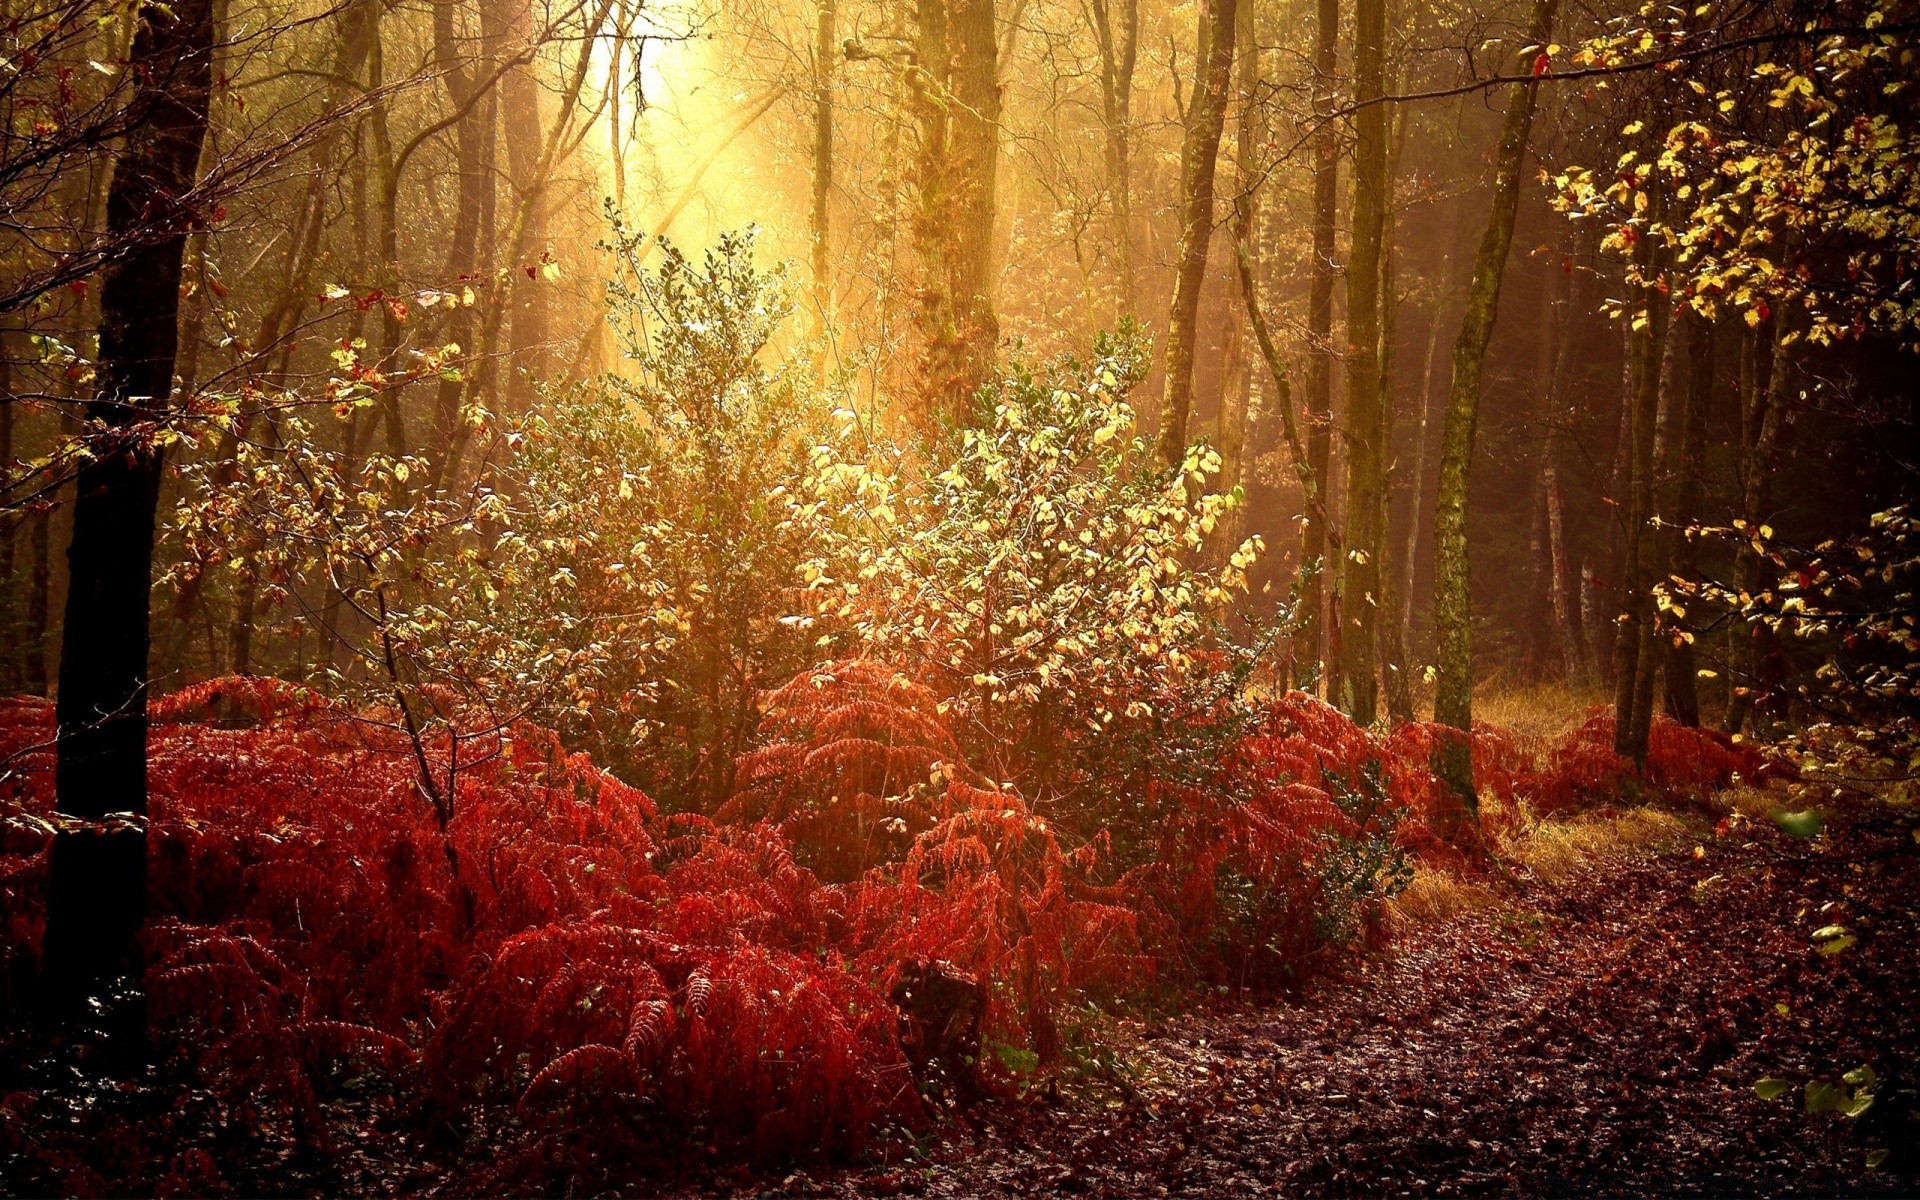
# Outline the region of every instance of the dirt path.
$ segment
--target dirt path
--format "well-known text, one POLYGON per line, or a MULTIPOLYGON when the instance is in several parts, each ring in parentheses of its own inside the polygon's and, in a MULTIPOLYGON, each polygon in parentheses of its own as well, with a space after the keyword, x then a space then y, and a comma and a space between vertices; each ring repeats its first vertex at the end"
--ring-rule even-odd
POLYGON ((1418 930, 1350 977, 1322 985, 1295 1007, 1194 1017, 1136 1032, 1122 1051, 1134 1094, 1106 1085, 1064 1101, 993 1104, 920 1165, 818 1181, 795 1176, 781 1189, 791 1194, 1220 1196, 1278 1192, 1286 1195, 1916 1194, 1920 1133, 1912 1091, 1920 1065, 1919 850, 1910 819, 1852 812, 1811 842, 1750 826, 1668 853, 1593 871, 1508 906, 1418 930), (1878 1072, 1877 1103, 1857 1120, 1803 1113, 1802 1086, 1865 1064, 1878 1072), (1814 931, 1844 924, 1858 942, 1831 956, 1816 951, 1814 931), (1765 1076, 1790 1080, 1791 1092, 1767 1102, 1751 1086, 1765 1076), (1876 1171, 1865 1165, 1873 1149, 1892 1150, 1876 1171))

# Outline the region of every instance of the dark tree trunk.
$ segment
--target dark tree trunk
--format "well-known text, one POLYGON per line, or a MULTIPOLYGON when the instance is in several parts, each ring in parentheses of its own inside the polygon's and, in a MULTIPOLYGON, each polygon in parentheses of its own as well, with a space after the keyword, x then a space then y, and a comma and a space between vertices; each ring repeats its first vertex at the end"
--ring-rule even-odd
MULTIPOLYGON (((1656 551, 1650 525, 1654 504, 1654 471, 1663 351, 1666 340, 1670 300, 1649 282, 1636 287, 1635 322, 1630 334, 1630 358, 1634 377, 1629 412, 1627 499, 1623 537, 1624 557, 1615 659, 1616 752, 1643 764, 1646 749, 1636 711, 1641 693, 1643 631, 1652 621, 1649 571, 1656 551)), ((1651 237, 1641 237, 1641 271, 1648 280, 1655 276, 1661 265, 1651 237)), ((1664 213, 1664 194, 1656 187, 1651 208, 1652 220, 1657 223, 1664 213)))
MULTIPOLYGON (((1691 313, 1686 322, 1688 333, 1688 378, 1680 420, 1677 459, 1673 467, 1673 497, 1667 517, 1675 525, 1668 570, 1688 580, 1697 577, 1697 539, 1687 534, 1687 527, 1703 518, 1703 464, 1706 442, 1706 420, 1710 405, 1714 376, 1714 325, 1691 313)), ((1697 727, 1701 720, 1693 642, 1676 633, 1669 643, 1664 670, 1666 713, 1684 726, 1697 727)))
POLYGON ((1566 309, 1549 388, 1542 476, 1553 637, 1564 679, 1577 689, 1588 682, 1588 657, 1578 564, 1571 549, 1565 491, 1571 436, 1572 407, 1566 402, 1566 380, 1576 333, 1575 323, 1581 311, 1582 274, 1573 270, 1570 259, 1566 268, 1569 277, 1564 301, 1566 309))
POLYGON ((51 507, 42 504, 27 518, 28 546, 28 588, 26 596, 21 687, 29 695, 48 696, 47 646, 50 630, 51 553, 51 507))
POLYGON ((1571 339, 1570 310, 1561 272, 1551 265, 1542 286, 1542 320, 1536 340, 1534 424, 1544 433, 1530 443, 1538 447, 1539 457, 1529 475, 1532 481, 1527 512, 1529 544, 1529 581, 1522 617, 1523 677, 1536 683, 1555 674, 1556 627, 1552 618, 1552 558, 1550 543, 1546 461, 1552 449, 1550 436, 1543 432, 1556 418, 1558 368, 1562 359, 1561 348, 1571 339))
MULTIPOLYGON (((149 436, 171 402, 183 253, 194 215, 181 200, 192 186, 208 119, 213 35, 212 0, 177 0, 169 7, 143 7, 129 65, 141 116, 117 163, 107 206, 108 236, 133 248, 102 272, 98 391, 88 413, 98 427, 98 454, 78 472, 57 708, 56 787, 59 811, 95 823, 112 813, 145 814, 149 610, 161 453, 149 436)), ((56 836, 52 852, 44 965, 47 996, 56 1013, 71 1013, 76 1000, 119 973, 137 974, 145 885, 145 830, 133 825, 117 832, 65 832, 56 836)))
MULTIPOLYGON (((1754 356, 1752 397, 1743 417, 1743 431, 1752 437, 1744 452, 1741 506, 1742 519, 1755 529, 1766 522, 1771 504, 1771 479, 1777 466, 1787 418, 1786 400, 1794 375, 1786 315, 1777 314, 1762 346, 1771 349, 1762 366, 1760 353, 1754 356)), ((1778 634, 1763 620, 1736 626, 1733 687, 1724 726, 1727 733, 1740 733, 1750 719, 1765 714, 1754 712, 1760 701, 1767 698, 1776 672, 1768 665, 1780 656, 1778 634)), ((1740 588, 1755 596, 1763 589, 1771 573, 1771 562, 1743 543, 1736 556, 1735 573, 1740 588)))
POLYGON ((1648 518, 1642 525, 1638 587, 1635 594, 1642 617, 1638 630, 1637 674, 1632 700, 1629 740, 1637 762, 1644 762, 1650 736, 1655 686, 1666 660, 1664 635, 1653 589, 1667 574, 1672 545, 1671 528, 1666 522, 1672 506, 1671 471, 1685 387, 1680 377, 1680 339, 1673 337, 1670 314, 1660 362, 1654 441, 1650 470, 1648 518))

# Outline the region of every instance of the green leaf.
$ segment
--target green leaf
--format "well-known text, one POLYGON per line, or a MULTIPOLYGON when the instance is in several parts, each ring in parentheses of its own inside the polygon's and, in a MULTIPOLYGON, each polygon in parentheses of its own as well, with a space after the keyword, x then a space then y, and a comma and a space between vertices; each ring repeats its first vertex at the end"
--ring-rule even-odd
POLYGON ((1857 937, 1844 926, 1835 924, 1823 927, 1815 931, 1812 935, 1816 950, 1824 956, 1836 955, 1852 947, 1857 941, 1857 937))
POLYGON ((1804 1106, 1806 1114, 1813 1115, 1842 1110, 1851 1102, 1842 1090, 1823 1080, 1812 1080, 1807 1083, 1804 1095, 1804 1106))
POLYGON ((1883 1165, 1889 1156, 1889 1150, 1883 1148, 1871 1151, 1867 1154, 1865 1162, 1868 1170, 1874 1170, 1883 1165))
POLYGON ((1817 836, 1824 827, 1824 819, 1818 811, 1808 810, 1797 812, 1778 812, 1774 814, 1774 821, 1785 833, 1798 838, 1811 838, 1817 836))
POLYGON ((1876 1081, 1876 1075, 1870 1065, 1863 1065, 1846 1073, 1842 1078, 1844 1083, 1857 1088, 1872 1088, 1876 1081))
POLYGON ((1034 1051, 1006 1044, 999 1044, 994 1047, 997 1056, 1005 1069, 1010 1073, 1016 1075, 1030 1074, 1039 1067, 1039 1056, 1034 1051))
POLYGON ((1790 1090, 1791 1086, 1790 1082, 1783 1079, 1769 1077, 1758 1080, 1753 1086, 1753 1090, 1760 1099, 1767 1101, 1775 1100, 1790 1090))

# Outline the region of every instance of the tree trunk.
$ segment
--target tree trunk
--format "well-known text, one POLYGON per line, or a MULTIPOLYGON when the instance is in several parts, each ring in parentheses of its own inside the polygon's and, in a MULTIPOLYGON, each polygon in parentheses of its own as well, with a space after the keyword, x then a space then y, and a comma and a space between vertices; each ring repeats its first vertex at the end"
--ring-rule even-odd
MULTIPOLYGON (((1260 149, 1265 137, 1261 110, 1256 101, 1260 64, 1255 29, 1255 0, 1238 0, 1236 7, 1236 102, 1238 107, 1234 153, 1236 195, 1234 202, 1236 254, 1243 248, 1253 264, 1259 261, 1260 213, 1260 149)), ((1227 514, 1217 539, 1229 553, 1238 545, 1244 524, 1244 487, 1247 479, 1246 462, 1255 391, 1251 358, 1240 323, 1228 316, 1228 364, 1234 369, 1223 371, 1216 445, 1223 463, 1216 487, 1226 493, 1242 490, 1242 505, 1227 514)))
MULTIPOLYGON (((1673 496, 1666 512, 1676 531, 1670 531, 1669 571, 1686 579, 1697 578, 1697 539, 1686 532, 1689 526, 1703 519, 1703 465, 1706 443, 1706 425, 1714 378, 1714 326, 1696 314, 1689 314, 1686 324, 1688 335, 1688 378, 1680 421, 1677 461, 1673 465, 1673 496)), ((1701 721, 1693 642, 1676 635, 1669 640, 1664 669, 1666 713, 1684 726, 1697 727, 1701 721)))
POLYGON ((1588 680, 1588 660, 1577 564, 1569 548, 1566 513, 1565 480, 1572 414, 1564 400, 1567 374, 1575 341, 1575 322, 1582 311, 1582 275, 1569 264, 1564 318, 1549 388, 1543 482, 1553 639, 1565 680, 1573 687, 1584 687, 1588 680))
MULTIPOLYGON (((1774 315, 1769 360, 1765 365, 1766 384, 1760 386, 1761 354, 1754 354, 1753 396, 1742 421, 1752 440, 1743 456, 1742 519, 1753 529, 1765 523, 1771 504, 1771 481, 1777 465, 1787 417, 1786 398, 1794 377, 1787 314, 1774 315)), ((1724 725, 1725 732, 1739 734, 1754 715, 1756 704, 1770 684, 1766 663, 1778 655, 1778 635, 1763 621, 1752 621, 1735 633, 1742 635, 1735 654, 1733 688, 1724 725)), ((1743 543, 1736 555, 1735 574, 1739 587, 1752 596, 1763 590, 1770 571, 1770 562, 1743 543)))
POLYGON ((1389 194, 1387 106, 1383 103, 1386 0, 1356 0, 1355 15, 1354 102, 1360 106, 1354 120, 1356 135, 1350 250, 1346 280, 1347 386, 1344 448, 1346 453, 1345 534, 1337 584, 1340 628, 1333 699, 1361 725, 1374 723, 1377 708, 1376 635, 1382 541, 1384 469, 1384 398, 1381 393, 1379 363, 1381 265, 1389 194))
POLYGON ((1214 186, 1218 152, 1230 86, 1236 27, 1236 0, 1202 0, 1198 15, 1196 73, 1181 154, 1181 222, 1176 257, 1175 289, 1169 313, 1164 356, 1165 389, 1159 438, 1159 457, 1168 470, 1177 470, 1185 460, 1192 393, 1199 302, 1204 280, 1214 218, 1214 186))
MULTIPOLYGON (((1527 513, 1529 546, 1528 561, 1528 588, 1521 617, 1522 678, 1537 683, 1553 673, 1548 663, 1555 657, 1555 627, 1551 618, 1552 557, 1549 547, 1549 521, 1546 485, 1545 457, 1549 451, 1549 439, 1544 436, 1531 440, 1540 452, 1533 469, 1525 473, 1531 480, 1527 513)), ((1568 307, 1561 285, 1561 273, 1550 268, 1542 286, 1542 317, 1535 340, 1536 358, 1533 384, 1534 396, 1533 423, 1543 428, 1553 420, 1559 348, 1570 338, 1568 307)))
POLYGON ((922 274, 919 320, 924 346, 922 381, 926 417, 970 424, 975 399, 991 368, 999 333, 990 280, 995 215, 1000 93, 994 0, 920 0, 918 7, 917 69, 912 78, 921 136, 919 209, 913 225, 922 274))
MULTIPOLYGON (((1649 525, 1653 512, 1653 475, 1659 404, 1661 365, 1667 332, 1669 300, 1648 282, 1635 287, 1637 295, 1630 337, 1630 358, 1634 375, 1627 442, 1628 492, 1624 530, 1624 563, 1615 659, 1616 752, 1643 765, 1646 746, 1638 737, 1639 724, 1635 711, 1641 691, 1642 629, 1652 621, 1648 573, 1655 549, 1649 525)), ((1649 279, 1658 272, 1660 255, 1653 249, 1654 238, 1643 236, 1639 243, 1642 274, 1649 279)), ((1664 194, 1656 187, 1649 216, 1657 224, 1664 211, 1664 194)))
MULTIPOLYGON (((1497 155, 1488 223, 1478 251, 1461 330, 1455 344, 1435 515, 1435 622, 1439 650, 1434 720, 1460 733, 1435 739, 1433 768, 1459 805, 1442 822, 1445 825, 1477 812, 1469 739, 1472 716, 1471 606, 1467 533, 1468 482, 1475 438, 1484 356, 1493 331, 1505 263, 1509 250, 1536 98, 1536 85, 1531 81, 1512 84, 1497 155)), ((1557 0, 1534 0, 1528 40, 1543 45, 1551 34, 1557 0)))
POLYGON ((24 657, 21 674, 21 687, 26 694, 45 697, 49 694, 46 661, 50 627, 51 555, 51 505, 40 505, 27 519, 29 569, 23 644, 24 657))
MULTIPOLYGON (((0 685, 10 693, 19 690, 20 663, 16 660, 23 640, 18 635, 21 614, 15 608, 16 539, 22 522, 10 513, 0 513, 0 634, 6 637, 5 659, 0 659, 0 685)), ((18 400, 13 387, 11 349, 6 331, 0 331, 0 478, 12 478, 14 469, 16 411, 18 400)))
POLYGON ((829 360, 826 343, 832 325, 833 291, 830 265, 830 204, 833 175, 835 46, 836 0, 820 0, 816 16, 814 100, 814 133, 810 217, 810 239, 814 328, 822 343, 817 352, 816 377, 824 384, 829 360))
POLYGON ((1089 0, 1100 58, 1107 180, 1117 253, 1120 299, 1118 316, 1132 313, 1136 300, 1136 269, 1133 243, 1131 105, 1138 46, 1139 0, 1118 0, 1117 13, 1107 0, 1089 0), (1119 16, 1118 30, 1113 17, 1119 16))
POLYGON ((1638 630, 1637 674, 1632 699, 1629 740, 1637 762, 1644 762, 1650 735, 1655 684, 1665 660, 1664 641, 1653 589, 1666 575, 1671 546, 1670 528, 1666 523, 1671 501, 1671 466, 1685 384, 1678 378, 1680 340, 1672 336, 1670 315, 1660 359, 1653 452, 1650 461, 1649 506, 1641 535, 1638 600, 1642 618, 1638 630))
MULTIPOLYGON (((1339 0, 1316 0, 1315 58, 1312 75, 1314 118, 1319 122, 1314 143, 1310 260, 1308 266, 1307 328, 1308 356, 1305 382, 1305 470, 1325 486, 1331 467, 1333 353, 1332 338, 1340 145, 1338 126, 1331 115, 1334 104, 1338 60, 1339 0)), ((1310 504, 1301 524, 1301 589, 1293 654, 1295 686, 1316 688, 1325 684, 1325 623, 1330 573, 1326 563, 1330 533, 1324 504, 1310 504)))
MULTIPOLYGON (((536 264, 549 250, 549 236, 545 220, 544 195, 550 172, 540 170, 546 138, 540 110, 541 89, 538 77, 538 57, 514 65, 499 79, 500 113, 505 136, 508 176, 522 212, 522 232, 517 242, 528 262, 509 262, 512 276, 510 336, 511 364, 507 385, 507 400, 515 412, 525 412, 533 402, 535 381, 546 376, 551 284, 536 266, 530 273, 523 267, 536 264)), ((504 15, 510 53, 519 53, 534 40, 530 0, 499 0, 510 8, 504 15)))
MULTIPOLYGON (((171 6, 145 5, 130 59, 135 105, 144 110, 117 161, 107 205, 107 233, 134 248, 102 271, 97 393, 88 414, 99 426, 97 454, 78 471, 57 707, 56 794, 60 812, 91 823, 121 812, 144 816, 146 808, 146 721, 152 557, 162 458, 149 426, 166 418, 173 390, 183 252, 195 215, 179 199, 191 190, 208 120, 213 38, 212 0, 176 0, 171 6)), ((44 958, 46 994, 55 1014, 75 1015, 78 1000, 115 975, 140 972, 138 933, 145 910, 145 832, 140 824, 114 830, 57 833, 51 856, 44 958)), ((143 1013, 124 1014, 130 1036, 143 1035, 143 1013)))
MULTIPOLYGON (((1402 617, 1406 609, 1399 590, 1404 585, 1407 572, 1389 558, 1380 575, 1379 633, 1380 669, 1389 721, 1397 725, 1415 720, 1411 672, 1407 659, 1407 626, 1402 617)), ((1382 426, 1383 445, 1392 445, 1392 411, 1394 350, 1397 307, 1395 293, 1395 255, 1393 227, 1390 221, 1382 271, 1380 361, 1381 389, 1386 417, 1382 426)), ((1381 487, 1383 553, 1391 553, 1385 539, 1390 525, 1391 488, 1381 487)), ((1417 484, 1414 500, 1417 508, 1417 484)))

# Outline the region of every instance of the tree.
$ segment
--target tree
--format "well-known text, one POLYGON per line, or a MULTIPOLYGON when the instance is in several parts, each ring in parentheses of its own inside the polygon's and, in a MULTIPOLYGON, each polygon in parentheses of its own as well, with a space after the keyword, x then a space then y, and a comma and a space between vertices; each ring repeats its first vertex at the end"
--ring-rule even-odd
POLYGON ((1176 253, 1175 286, 1169 314, 1163 361, 1165 381, 1158 446, 1160 461, 1169 470, 1179 469, 1186 456, 1198 314, 1214 220, 1214 183, 1230 88, 1236 27, 1236 0, 1204 0, 1199 9, 1193 95, 1186 114, 1186 129, 1181 152, 1181 223, 1176 253))
POLYGON ((912 226, 921 261, 919 321, 924 347, 921 384, 926 414, 966 424, 976 392, 988 376, 999 333, 990 279, 996 199, 1001 93, 994 0, 918 0, 915 58, 908 77, 920 130, 919 202, 912 226))
POLYGON ((181 202, 194 186, 212 88, 213 0, 143 5, 130 61, 139 120, 129 128, 106 205, 108 231, 134 247, 102 271, 97 392, 88 414, 95 427, 92 456, 78 472, 59 681, 56 786, 60 811, 81 824, 61 831, 52 852, 45 962, 48 997, 58 1012, 115 974, 138 970, 138 929, 144 914, 147 702, 150 597, 163 442, 156 435, 172 398, 183 253, 189 230, 201 217, 181 202), (132 820, 101 830, 111 814, 132 814, 132 820))
POLYGON ((1380 366, 1381 284, 1389 194, 1388 108, 1384 102, 1384 47, 1387 0, 1356 0, 1354 76, 1355 165, 1351 207, 1351 245, 1347 274, 1346 352, 1347 382, 1345 433, 1347 472, 1344 511, 1345 536, 1338 580, 1338 666, 1332 696, 1359 724, 1371 724, 1376 717, 1377 689, 1375 638, 1385 509, 1382 500, 1385 480, 1384 407, 1380 366))
POLYGON ((1324 500, 1317 493, 1329 478, 1332 440, 1333 324, 1340 134, 1332 115, 1338 59, 1339 0, 1317 0, 1313 72, 1314 108, 1319 124, 1314 143, 1311 233, 1307 311, 1308 360, 1305 383, 1306 470, 1317 483, 1316 495, 1309 500, 1301 527, 1301 562, 1311 573, 1305 577, 1294 654, 1296 684, 1321 683, 1330 574, 1325 568, 1330 532, 1324 500))
POLYGON ((1499 296, 1513 233, 1523 167, 1531 131, 1539 77, 1548 66, 1546 46, 1552 27, 1558 0, 1534 0, 1528 35, 1533 54, 1532 77, 1512 84, 1498 149, 1488 222, 1477 253, 1462 325, 1453 350, 1451 382, 1444 424, 1439 489, 1435 515, 1435 621, 1438 645, 1435 721, 1459 734, 1435 739, 1434 768, 1466 814, 1477 810, 1468 733, 1472 719, 1472 665, 1467 520, 1468 485, 1481 393, 1481 373, 1497 313, 1499 296))

